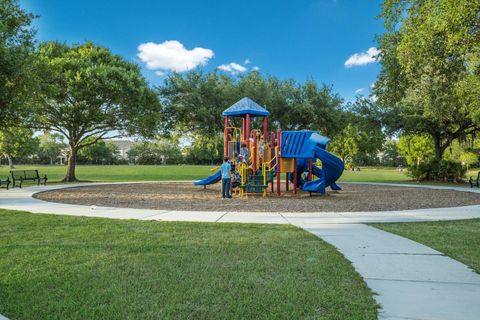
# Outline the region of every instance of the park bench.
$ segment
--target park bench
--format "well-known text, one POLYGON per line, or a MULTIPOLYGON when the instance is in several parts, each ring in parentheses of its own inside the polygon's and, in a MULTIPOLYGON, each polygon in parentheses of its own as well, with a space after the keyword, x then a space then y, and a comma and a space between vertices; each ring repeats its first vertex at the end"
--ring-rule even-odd
POLYGON ((480 170, 477 175, 476 179, 475 179, 472 177, 471 176, 469 180, 470 186, 472 188, 476 186, 478 189, 480 186, 480 170))
POLYGON ((6 178, 8 179, 0 179, 0 188, 6 188, 7 190, 9 189, 10 181, 9 177, 6 178))
POLYGON ((44 177, 40 177, 38 170, 11 170, 12 184, 13 182, 12 189, 13 187, 14 189, 18 182, 20 188, 22 188, 22 185, 24 181, 36 181, 39 186, 42 182, 45 186, 48 179, 46 175, 44 177))

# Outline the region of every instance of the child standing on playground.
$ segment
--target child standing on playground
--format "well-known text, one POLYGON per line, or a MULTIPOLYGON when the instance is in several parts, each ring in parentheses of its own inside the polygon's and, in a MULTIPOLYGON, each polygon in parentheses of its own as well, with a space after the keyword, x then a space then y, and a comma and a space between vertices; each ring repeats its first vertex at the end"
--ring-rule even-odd
POLYGON ((221 165, 222 187, 222 199, 228 198, 232 198, 231 193, 230 195, 231 179, 231 165, 230 165, 228 157, 225 157, 222 165, 221 165))

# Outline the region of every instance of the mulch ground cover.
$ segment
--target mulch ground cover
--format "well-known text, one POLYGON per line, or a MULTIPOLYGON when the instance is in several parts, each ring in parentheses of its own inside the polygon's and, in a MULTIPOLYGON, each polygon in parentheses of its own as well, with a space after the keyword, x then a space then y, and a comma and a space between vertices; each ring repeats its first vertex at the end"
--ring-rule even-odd
POLYGON ((311 196, 305 192, 299 191, 297 195, 283 192, 281 197, 269 193, 266 198, 259 195, 250 195, 246 198, 235 197, 230 200, 222 200, 220 194, 220 185, 210 186, 205 190, 190 183, 137 183, 135 184, 119 184, 88 186, 69 188, 39 193, 35 197, 43 200, 62 203, 101 206, 171 210, 204 211, 293 212, 341 212, 403 210, 429 208, 449 207, 480 204, 480 194, 449 190, 424 189, 400 186, 383 186, 342 184, 343 191, 338 192, 328 191, 326 195, 315 195, 311 196))

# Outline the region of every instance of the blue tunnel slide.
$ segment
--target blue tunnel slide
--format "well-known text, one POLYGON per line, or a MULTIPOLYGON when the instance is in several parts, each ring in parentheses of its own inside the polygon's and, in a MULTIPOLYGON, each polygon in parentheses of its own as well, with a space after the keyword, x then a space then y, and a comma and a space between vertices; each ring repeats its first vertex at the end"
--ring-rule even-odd
MULTIPOLYGON (((326 187, 329 187, 333 190, 337 191, 342 189, 336 184, 336 182, 342 174, 344 169, 344 163, 338 158, 324 149, 317 146, 314 151, 315 153, 315 157, 321 160, 323 169, 321 169, 315 166, 312 166, 312 173, 320 179, 309 181, 305 181, 301 187, 303 191, 312 192, 318 192, 324 195, 326 187)), ((308 166, 307 169, 308 172, 308 166)))
MULTIPOLYGON (((327 186, 333 190, 337 191, 342 189, 336 183, 344 171, 344 165, 343 161, 326 150, 326 146, 331 140, 315 132, 303 131, 298 132, 286 132, 286 137, 284 143, 286 149, 286 153, 291 153, 291 157, 297 158, 297 186, 304 191, 325 194, 327 186), (322 163, 322 168, 312 165, 312 174, 320 179, 309 181, 303 180, 303 174, 308 172, 308 159, 319 159, 322 163)), ((289 180, 293 182, 293 174, 289 174, 289 180)))

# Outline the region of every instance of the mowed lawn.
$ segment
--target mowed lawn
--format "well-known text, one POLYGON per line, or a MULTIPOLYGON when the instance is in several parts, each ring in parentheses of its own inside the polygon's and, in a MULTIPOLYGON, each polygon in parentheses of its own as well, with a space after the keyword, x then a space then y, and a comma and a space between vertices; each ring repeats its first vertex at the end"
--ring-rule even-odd
POLYGON ((398 223, 386 224, 374 224, 373 226, 386 231, 405 237, 433 248, 454 259, 460 261, 469 266, 480 274, 480 219, 471 219, 469 220, 449 221, 427 222, 398 223))
MULTIPOLYGON (((211 170, 214 166, 186 165, 112 165, 108 166, 86 165, 78 165, 76 171, 77 178, 84 181, 101 182, 142 181, 162 181, 185 180, 195 180, 202 179, 212 174, 211 170)), ((374 182, 397 183, 416 183, 406 173, 405 169, 402 173, 395 168, 385 168, 365 167, 358 171, 345 171, 339 181, 358 182, 374 182)), ((66 170, 66 166, 23 165, 18 165, 16 169, 38 169, 41 175, 46 174, 51 182, 57 182, 65 176, 66 170)), ((6 165, 0 168, 0 178, 6 178, 9 174, 9 169, 6 165)), ((467 177, 476 175, 479 169, 469 171, 467 177)))
POLYGON ((0 210, 0 313, 12 319, 328 319, 376 319, 376 306, 371 292, 349 262, 331 246, 314 236, 293 226, 271 225, 154 222, 30 214, 25 212, 0 210))
MULTIPOLYGON (((86 181, 105 182, 140 181, 162 181, 185 180, 195 180, 204 178, 213 173, 210 170, 213 166, 175 165, 108 165, 104 166, 100 165, 78 165, 76 168, 76 175, 78 179, 86 181)), ((66 166, 18 165, 15 169, 38 169, 41 175, 46 174, 51 182, 62 180, 65 175, 67 168, 66 166)), ((7 177, 9 174, 8 166, 0 167, 0 177, 7 177)))

